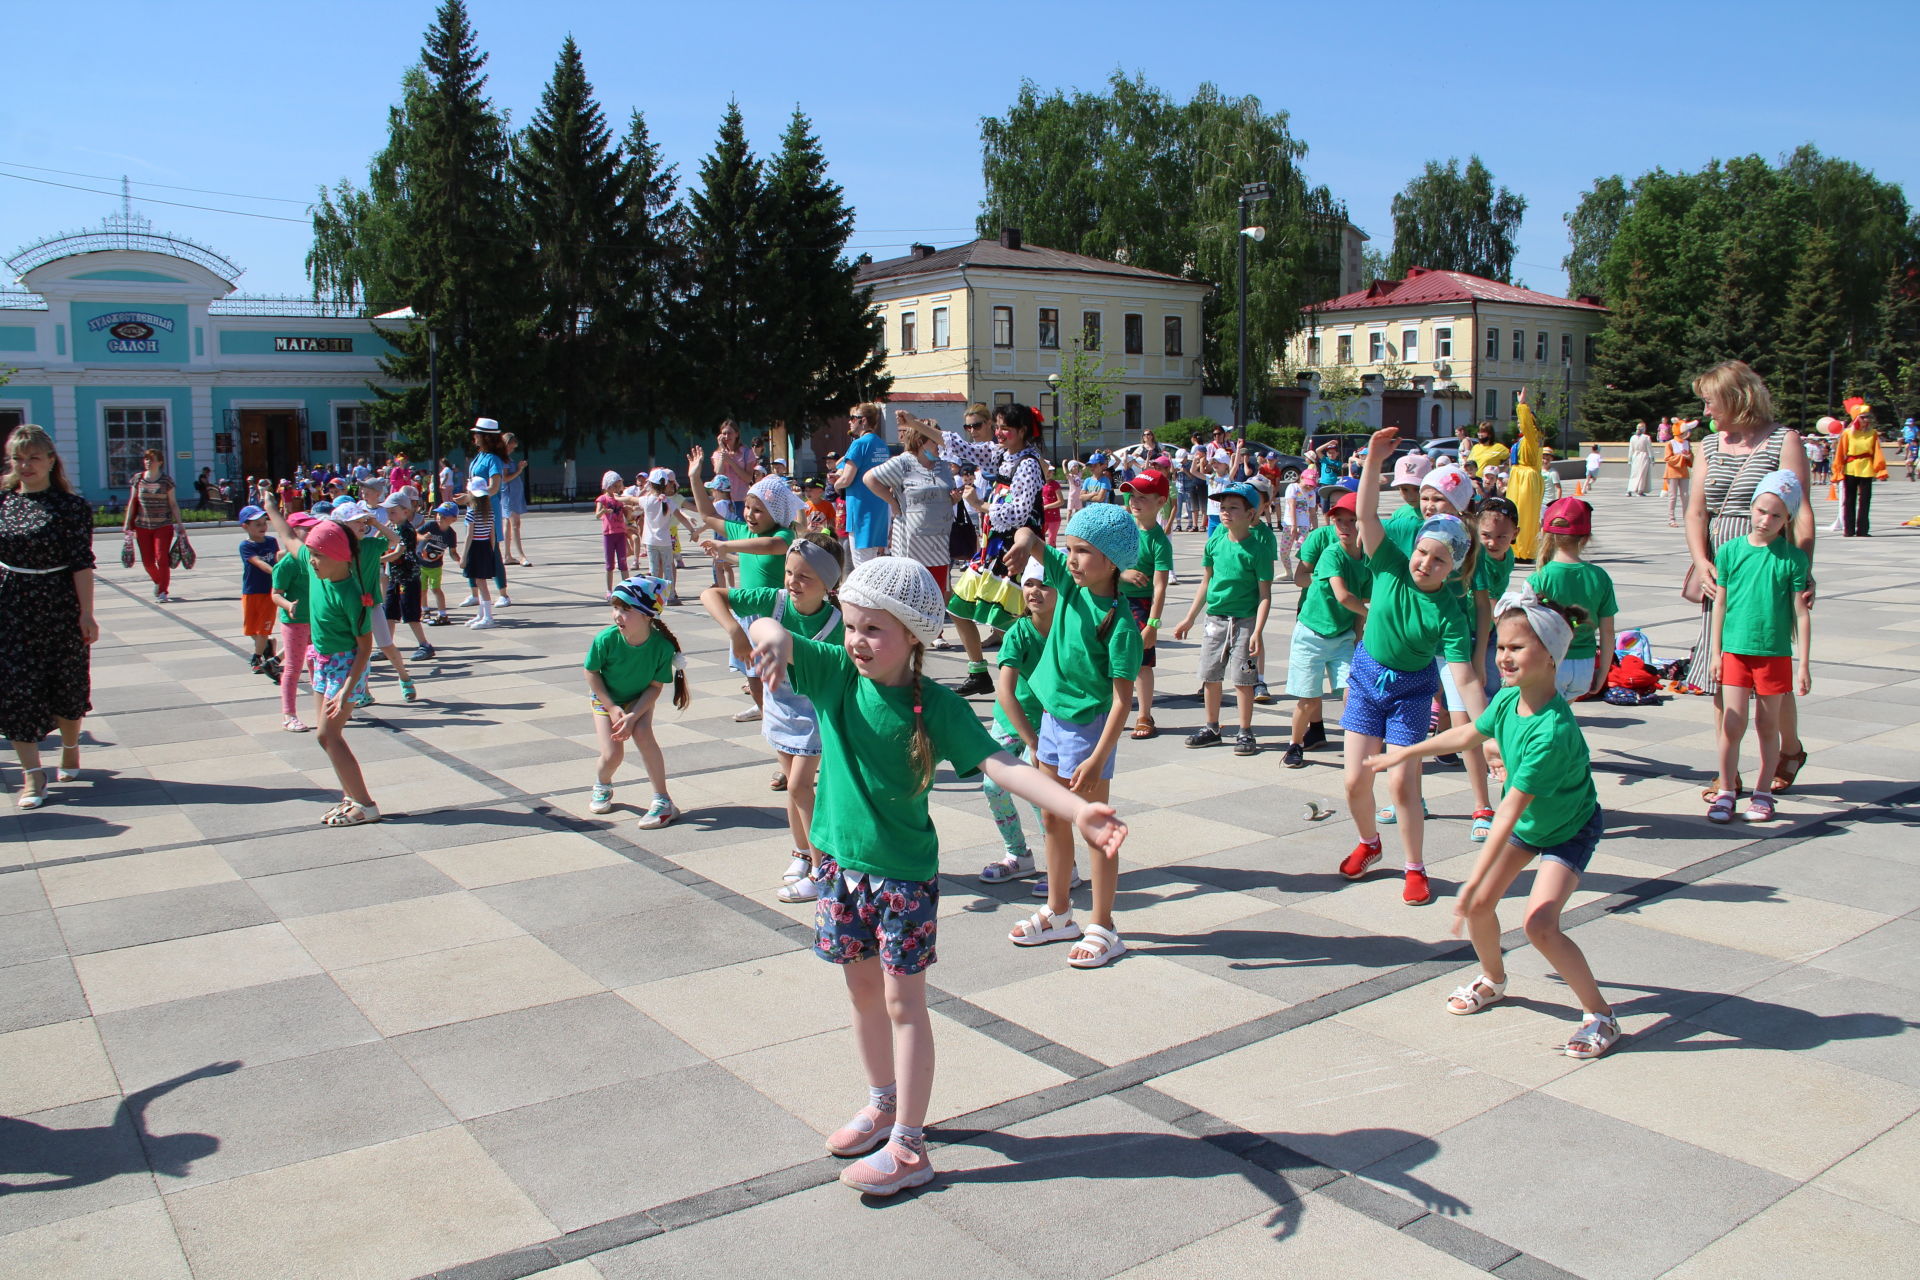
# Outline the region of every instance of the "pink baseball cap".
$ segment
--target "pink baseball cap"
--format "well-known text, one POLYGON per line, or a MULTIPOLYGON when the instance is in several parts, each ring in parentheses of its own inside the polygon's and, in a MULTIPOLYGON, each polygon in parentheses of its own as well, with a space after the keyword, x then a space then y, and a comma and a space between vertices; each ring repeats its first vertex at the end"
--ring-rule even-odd
POLYGON ((1431 459, 1423 453, 1415 452, 1402 456, 1395 466, 1392 483, 1396 487, 1411 485, 1416 486, 1420 485, 1432 467, 1431 459))
POLYGON ((1473 498, 1475 490, 1471 477, 1459 466, 1449 463, 1434 469, 1424 477, 1420 487, 1434 489, 1451 505, 1456 513, 1466 512, 1473 498))
POLYGON ((318 518, 307 512, 296 512, 286 517, 286 522, 291 528, 300 529, 311 528, 320 522, 318 518))
POLYGON ((305 544, 311 554, 324 556, 332 560, 348 561, 352 554, 352 537, 342 523, 331 520, 324 520, 317 523, 309 533, 305 544))

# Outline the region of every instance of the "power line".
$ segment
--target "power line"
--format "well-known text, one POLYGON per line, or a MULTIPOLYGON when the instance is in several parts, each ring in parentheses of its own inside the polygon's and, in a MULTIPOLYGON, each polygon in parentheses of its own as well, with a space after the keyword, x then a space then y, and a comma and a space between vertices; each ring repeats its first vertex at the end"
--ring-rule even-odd
POLYGON ((304 207, 310 205, 312 201, 197 188, 130 179, 123 176, 99 175, 0 160, 0 164, 7 167, 33 170, 37 172, 60 174, 66 176, 113 182, 125 181, 135 185, 200 194, 208 194, 227 197, 292 204, 304 207))
MULTIPOLYGON (((246 211, 241 211, 143 196, 142 202, 265 220, 270 220, 311 226, 310 218, 297 218, 246 211)), ((87 188, 71 184, 20 174, 0 172, 0 177, 88 193, 118 199, 121 193, 87 188)))

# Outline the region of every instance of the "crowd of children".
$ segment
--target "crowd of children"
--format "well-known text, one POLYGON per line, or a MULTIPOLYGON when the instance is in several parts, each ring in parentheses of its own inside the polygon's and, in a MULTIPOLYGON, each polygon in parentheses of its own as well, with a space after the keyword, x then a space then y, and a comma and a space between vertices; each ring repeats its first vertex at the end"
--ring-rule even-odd
MULTIPOLYGON (((839 507, 820 483, 761 474, 741 494, 698 447, 685 460, 690 511, 671 469, 603 476, 592 514, 599 521, 610 620, 588 643, 583 668, 599 749, 589 811, 608 814, 627 743, 636 747, 652 790, 639 829, 663 828, 679 817, 655 723, 660 699, 688 707, 687 657, 663 614, 678 601, 681 530, 709 557, 713 581, 698 592, 753 700, 733 719, 758 722, 775 759, 791 842, 778 898, 816 904, 816 951, 844 968, 868 1100, 827 1145, 850 1159, 844 1182, 883 1195, 930 1179, 923 1128, 934 1065, 925 991, 939 920, 938 844, 927 805, 936 763, 981 781, 1005 854, 977 874, 988 885, 1033 878, 1042 905, 1009 932, 1020 948, 1066 941, 1069 966, 1098 969, 1127 952, 1114 909, 1123 825, 1107 802, 1120 739, 1156 737, 1154 672, 1175 561, 1167 527, 1202 528, 1199 492, 1180 497, 1169 458, 1115 479, 1103 454, 1061 480, 1037 463, 1037 421, 1018 405, 999 408, 994 444, 946 435, 943 452, 975 472, 956 481, 987 535, 951 597, 922 563, 884 555, 850 568, 839 507), (952 691, 923 675, 924 658, 953 613, 1001 631, 992 674, 952 691), (1038 809, 1046 858, 1033 855, 1017 801, 1038 809), (1083 839, 1091 909, 1075 918, 1083 839), (991 727, 965 700, 993 693, 991 727)), ((1505 997, 1497 902, 1523 870, 1536 869, 1524 929, 1566 982, 1586 1015, 1564 1052, 1598 1058, 1620 1037, 1619 1023, 1559 916, 1595 851, 1604 824, 1574 703, 1606 690, 1618 611, 1610 575, 1589 560, 1594 509, 1577 496, 1545 503, 1536 564, 1515 584, 1520 509, 1484 477, 1414 452, 1323 499, 1318 465, 1285 486, 1248 470, 1242 452, 1196 446, 1179 477, 1206 485, 1200 580, 1170 636, 1184 642, 1199 627, 1202 716, 1184 741, 1191 749, 1220 745, 1225 685, 1234 686, 1234 753, 1260 753, 1255 721, 1277 577, 1297 590, 1284 687, 1294 701, 1281 767, 1308 768, 1307 753, 1328 745, 1326 700, 1341 698, 1345 795, 1358 840, 1337 869, 1357 881, 1385 857, 1381 827, 1397 828, 1404 902, 1429 904, 1422 761, 1465 762, 1478 860, 1458 895, 1453 929, 1470 936, 1481 972, 1446 999, 1450 1013, 1475 1014, 1505 997), (1384 487, 1401 500, 1382 516, 1384 487)), ((290 514, 269 488, 241 514, 242 620, 254 670, 279 683, 285 728, 303 733, 298 686, 312 686, 311 719, 343 792, 321 821, 338 827, 381 820, 342 728, 371 697, 364 678, 375 653, 383 654, 407 700, 418 695, 408 664, 435 656, 421 626, 447 623, 443 567, 457 563, 478 609, 469 627, 493 626, 491 586, 500 563, 488 482, 477 478, 458 500, 426 510, 409 484, 368 505, 349 499, 290 514), (418 647, 402 657, 396 627, 410 627, 418 647)), ((1792 473, 1776 471, 1756 489, 1751 534, 1719 548, 1713 638, 1726 691, 1722 756, 1708 820, 1734 820, 1740 747, 1752 715, 1762 780, 1774 776, 1781 697, 1809 687, 1808 556, 1783 535, 1805 495, 1792 473)), ((1774 793, 1754 790, 1742 817, 1755 823, 1775 817, 1774 793)), ((1362 457, 1391 455, 1398 433, 1374 432, 1362 457)))

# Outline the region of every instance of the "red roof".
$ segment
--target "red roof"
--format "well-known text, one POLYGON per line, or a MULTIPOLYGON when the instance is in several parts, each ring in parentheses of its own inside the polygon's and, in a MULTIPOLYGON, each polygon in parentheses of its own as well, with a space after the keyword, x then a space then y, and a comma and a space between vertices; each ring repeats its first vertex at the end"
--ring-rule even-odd
POLYGON ((1411 265, 1403 280, 1379 279, 1367 288, 1302 308, 1303 312, 1327 313, 1382 307, 1415 306, 1451 302, 1487 302, 1564 308, 1606 314, 1608 309, 1590 296, 1563 298, 1457 271, 1438 271, 1411 265))

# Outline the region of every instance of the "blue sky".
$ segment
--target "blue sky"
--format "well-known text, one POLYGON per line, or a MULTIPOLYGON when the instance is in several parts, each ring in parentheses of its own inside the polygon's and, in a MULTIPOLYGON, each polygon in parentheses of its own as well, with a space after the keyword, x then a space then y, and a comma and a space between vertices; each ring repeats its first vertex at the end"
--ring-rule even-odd
MULTIPOLYGON (((1860 163, 1920 198, 1920 141, 1913 92, 1890 61, 1875 70, 1874 52, 1917 47, 1920 4, 1838 0, 1817 9, 1779 3, 1412 4, 1180 3, 888 5, 828 3, 567 3, 471 0, 496 102, 525 123, 566 33, 574 33, 616 133, 636 106, 686 179, 709 148, 728 97, 739 97, 756 148, 771 148, 796 103, 808 112, 860 221, 853 244, 884 258, 916 239, 944 245, 969 237, 979 201, 978 118, 1004 110, 1024 76, 1047 86, 1097 86, 1117 67, 1184 97, 1205 79, 1290 113, 1312 180, 1330 185, 1380 249, 1391 243, 1390 198, 1429 159, 1478 152, 1499 181, 1528 198, 1515 273, 1535 288, 1563 289, 1564 215, 1597 175, 1697 167, 1716 155, 1783 153, 1805 141, 1860 163)), ((8 91, 0 107, 0 171, 117 192, 118 183, 20 168, 24 165, 291 200, 283 203, 135 186, 137 208, 160 227, 212 245, 247 268, 244 291, 303 294, 307 226, 156 204, 158 198, 299 219, 316 186, 363 174, 434 7, 430 0, 337 0, 325 5, 194 0, 172 6, 98 0, 83 7, 15 3, 8 14, 8 91)), ((0 253, 98 220, 118 199, 0 177, 0 253)))

